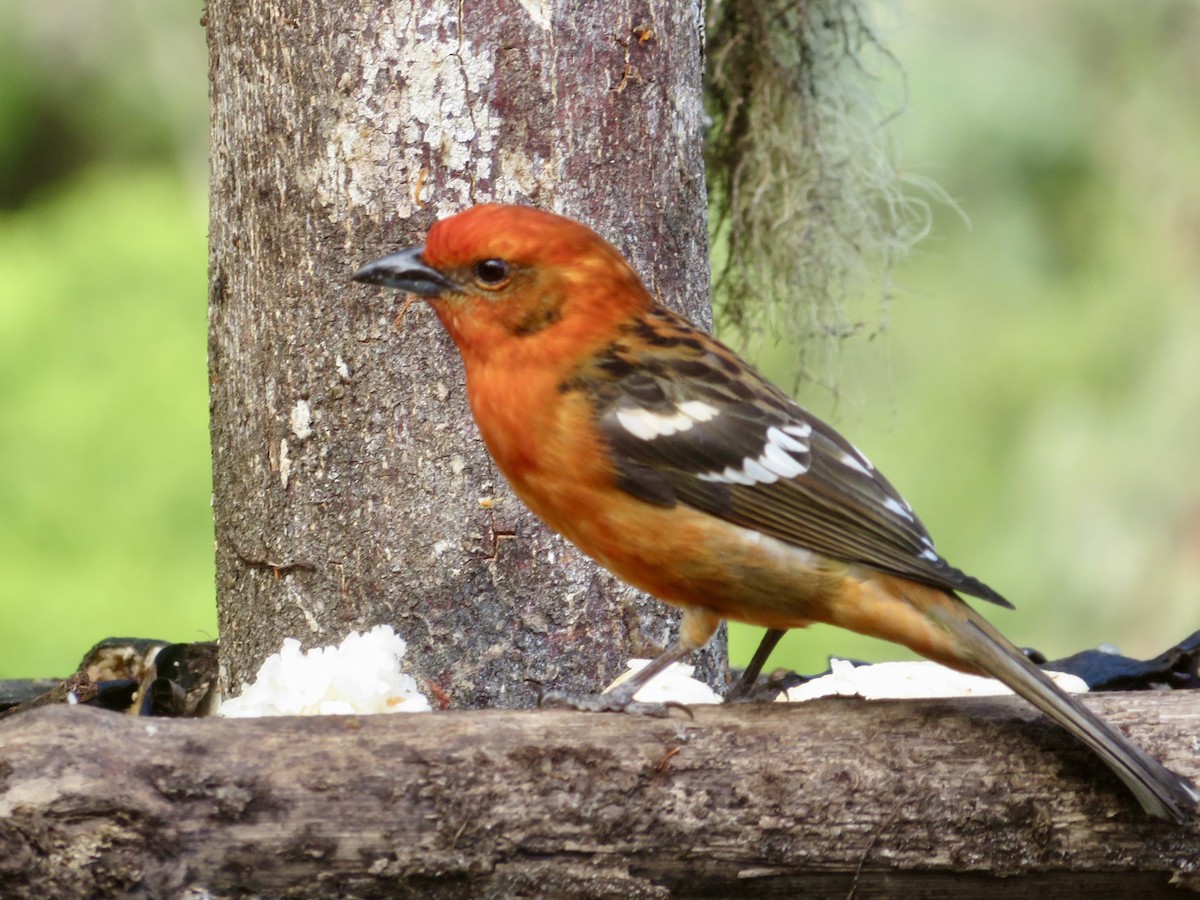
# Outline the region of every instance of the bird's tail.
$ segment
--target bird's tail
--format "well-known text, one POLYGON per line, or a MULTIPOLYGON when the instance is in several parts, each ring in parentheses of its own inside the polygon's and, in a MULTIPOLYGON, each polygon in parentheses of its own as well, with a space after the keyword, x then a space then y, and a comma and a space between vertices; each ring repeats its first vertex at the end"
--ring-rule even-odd
POLYGON ((978 613, 960 601, 956 604, 923 604, 925 615, 950 633, 963 661, 1001 681, 1080 740, 1101 758, 1128 787, 1150 815, 1182 823, 1194 820, 1200 813, 1200 791, 1192 781, 1168 769, 1131 742, 1073 697, 1063 691, 1039 668, 1032 663, 978 613))

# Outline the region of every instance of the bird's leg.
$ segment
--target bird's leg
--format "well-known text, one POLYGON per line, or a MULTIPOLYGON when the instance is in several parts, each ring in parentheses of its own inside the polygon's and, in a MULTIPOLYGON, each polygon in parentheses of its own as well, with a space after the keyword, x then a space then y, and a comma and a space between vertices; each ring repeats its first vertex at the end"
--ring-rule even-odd
POLYGON ((680 641, 676 641, 668 649, 617 686, 599 694, 587 695, 571 695, 557 692, 544 695, 539 701, 540 707, 563 707, 592 712, 625 712, 630 714, 663 717, 667 715, 672 707, 685 708, 683 704, 639 702, 632 699, 640 690, 672 664, 685 658, 694 650, 680 641))
MULTIPOLYGON (((781 639, 786 633, 786 629, 768 629, 764 635, 750 662, 735 685, 726 693, 725 702, 743 702, 757 699, 757 681, 768 659, 781 639)), ((777 691, 771 690, 772 699, 777 691)))
POLYGON ((684 611, 679 638, 662 653, 619 685, 600 694, 576 696, 556 692, 543 696, 539 701, 540 707, 564 707, 587 711, 608 711, 662 717, 668 715, 671 708, 687 709, 682 703, 656 703, 635 701, 634 696, 651 681, 673 664, 686 658, 693 652, 706 644, 722 620, 710 610, 700 607, 687 607, 684 611))

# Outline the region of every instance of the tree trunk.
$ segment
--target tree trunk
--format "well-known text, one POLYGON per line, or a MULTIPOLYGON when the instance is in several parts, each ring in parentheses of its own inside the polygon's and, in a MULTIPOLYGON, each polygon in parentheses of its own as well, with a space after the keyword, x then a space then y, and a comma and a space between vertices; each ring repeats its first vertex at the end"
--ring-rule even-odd
MULTIPOLYGON (((479 711, 444 714, 241 720, 146 720, 81 708, 53 707, 21 715, 0 729, 0 892, 4 897, 183 896, 344 897, 892 897, 1183 896, 1177 888, 1200 890, 1200 830, 1150 820, 1101 762, 1014 697, 937 701, 863 701, 841 698, 802 704, 695 709, 695 717, 664 720, 553 711, 479 711)), ((1089 696, 1084 701, 1184 775, 1200 776, 1194 736, 1200 732, 1200 708, 1190 693, 1089 696)))
MULTIPOLYGON (((419 305, 398 320, 398 298, 347 281, 359 264, 420 240, 434 219, 483 201, 527 202, 580 218, 630 255, 650 289, 695 319, 708 321, 707 241, 702 160, 701 11, 696 2, 657 5, 631 0, 584 4, 568 0, 327 4, 277 0, 210 0, 207 10, 212 118, 209 341, 219 621, 224 684, 235 687, 290 635, 309 645, 335 643, 348 631, 390 622, 409 642, 412 668, 455 706, 522 706, 533 702, 531 681, 567 690, 599 690, 630 655, 651 655, 667 642, 672 614, 620 584, 535 520, 512 495, 483 448, 466 405, 460 360, 431 313, 419 305)), ((724 654, 720 640, 706 668, 711 681, 724 654)))

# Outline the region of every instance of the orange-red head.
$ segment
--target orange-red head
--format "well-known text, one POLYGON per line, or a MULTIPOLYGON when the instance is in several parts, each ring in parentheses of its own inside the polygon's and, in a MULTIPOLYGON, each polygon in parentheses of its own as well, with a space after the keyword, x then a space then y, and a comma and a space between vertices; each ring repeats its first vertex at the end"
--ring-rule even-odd
POLYGON ((632 269, 615 248, 589 228, 571 219, 528 207, 488 203, 439 221, 431 228, 424 246, 413 247, 363 266, 353 277, 357 281, 398 288, 429 300, 465 357, 480 358, 515 340, 574 349, 609 332, 611 326, 652 305, 652 301, 632 269))

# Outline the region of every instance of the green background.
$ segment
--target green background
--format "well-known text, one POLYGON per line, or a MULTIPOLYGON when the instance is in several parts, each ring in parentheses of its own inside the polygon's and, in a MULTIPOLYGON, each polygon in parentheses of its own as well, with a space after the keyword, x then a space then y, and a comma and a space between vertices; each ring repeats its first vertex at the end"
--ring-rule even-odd
MULTIPOLYGON (((900 169, 936 180, 971 221, 945 204, 934 207, 932 232, 896 274, 899 294, 885 306, 866 297, 854 314, 888 325, 883 336, 851 338, 840 353, 837 394, 802 386, 799 398, 849 435, 910 499, 948 559, 997 588, 1019 607, 991 616, 1013 639, 1055 657, 1107 641, 1134 655, 1153 655, 1200 626, 1200 106, 1200 6, 1188 0, 1122 4, 916 0, 892 7, 886 39, 908 72, 909 106, 894 124, 900 169)), ((93 641, 113 634, 199 640, 215 636, 205 353, 206 281, 206 54, 199 7, 133 0, 120 4, 6 4, 0 8, 0 604, 0 678, 64 674, 93 641)), ((827 653, 879 659, 906 655, 897 648, 820 627, 789 635, 774 661, 807 671, 824 668, 827 653)), ((791 385, 788 348, 772 348, 758 360, 774 380, 791 385)), ((737 628, 732 639, 735 661, 749 655, 758 632, 737 628)))

